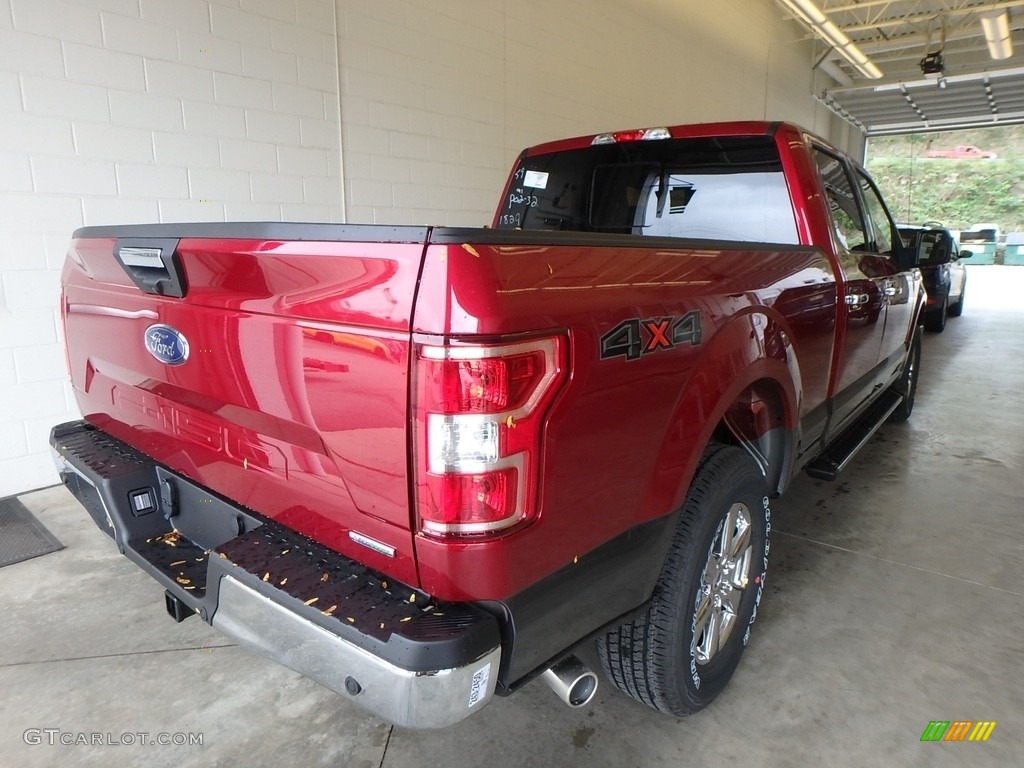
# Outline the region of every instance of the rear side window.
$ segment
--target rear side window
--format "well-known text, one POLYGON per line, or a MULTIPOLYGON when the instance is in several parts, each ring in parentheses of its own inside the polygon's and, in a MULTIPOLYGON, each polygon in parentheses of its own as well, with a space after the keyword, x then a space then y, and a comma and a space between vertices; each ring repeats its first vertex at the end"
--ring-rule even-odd
POLYGON ((750 242, 799 243, 792 205, 774 139, 766 136, 624 142, 523 158, 498 218, 498 228, 600 232, 750 242))
POLYGON ((856 197, 843 163, 838 157, 815 146, 813 152, 826 194, 835 233, 842 247, 847 250, 864 250, 868 240, 865 226, 856 197))
POLYGON ((869 179, 858 170, 858 180, 860 184, 862 197, 865 202, 867 217, 871 223, 874 236, 875 252, 888 255, 893 253, 892 222, 876 189, 869 179))

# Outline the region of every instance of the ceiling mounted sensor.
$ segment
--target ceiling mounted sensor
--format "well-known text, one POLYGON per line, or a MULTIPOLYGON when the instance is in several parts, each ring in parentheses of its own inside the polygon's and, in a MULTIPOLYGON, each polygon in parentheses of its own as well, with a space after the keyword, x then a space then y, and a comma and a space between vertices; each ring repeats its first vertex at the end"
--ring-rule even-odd
POLYGON ((1009 58, 1012 54, 1012 43, 1007 11, 1003 11, 996 13, 988 14, 981 17, 981 22, 991 59, 1002 60, 1009 58))
POLYGON ((831 47, 862 76, 869 79, 880 79, 884 74, 855 43, 830 20, 819 7, 809 0, 777 0, 780 4, 811 29, 812 33, 831 47))

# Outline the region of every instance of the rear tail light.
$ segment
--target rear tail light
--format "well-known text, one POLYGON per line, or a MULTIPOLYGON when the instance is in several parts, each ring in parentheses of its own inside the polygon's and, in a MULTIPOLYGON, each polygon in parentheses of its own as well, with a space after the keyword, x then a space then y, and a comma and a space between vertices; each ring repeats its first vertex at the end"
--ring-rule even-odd
POLYGON ((502 532, 537 515, 541 433, 546 412, 565 377, 565 346, 562 337, 549 337, 501 345, 420 345, 417 350, 416 371, 416 503, 420 531, 431 536, 478 536, 502 532))

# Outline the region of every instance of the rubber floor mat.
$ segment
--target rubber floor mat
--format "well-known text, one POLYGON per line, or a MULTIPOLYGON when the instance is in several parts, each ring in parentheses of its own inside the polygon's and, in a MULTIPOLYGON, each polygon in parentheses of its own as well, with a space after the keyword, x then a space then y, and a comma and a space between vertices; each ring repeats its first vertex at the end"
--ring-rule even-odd
POLYGON ((0 568, 9 565, 63 549, 63 545, 47 530, 16 497, 0 498, 0 568))

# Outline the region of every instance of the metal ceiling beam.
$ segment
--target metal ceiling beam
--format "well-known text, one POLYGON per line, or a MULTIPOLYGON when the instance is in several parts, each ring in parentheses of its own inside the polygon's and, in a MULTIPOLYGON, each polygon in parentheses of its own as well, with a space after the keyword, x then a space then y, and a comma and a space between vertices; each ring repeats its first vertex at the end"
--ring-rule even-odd
MULTIPOLYGON (((827 13, 834 13, 851 12, 881 6, 895 5, 899 4, 900 0, 860 0, 857 2, 845 5, 823 7, 823 11, 827 13)), ((921 5, 918 1, 913 5, 921 5)))
MULTIPOLYGON (((869 40, 857 41, 858 45, 864 53, 868 55, 916 47, 920 48, 922 53, 925 45, 930 42, 935 43, 934 39, 930 40, 928 35, 916 33, 881 42, 873 42, 869 40)), ((976 38, 984 40, 980 27, 975 31, 947 31, 945 38, 946 42, 976 38)), ((1020 19, 1011 24, 1011 32, 1019 31, 1024 29, 1024 19, 1020 19)))
MULTIPOLYGON (((983 81, 987 78, 994 82, 1001 80, 1016 83, 1024 83, 1024 67, 1016 67, 998 70, 947 76, 946 80, 948 84, 970 83, 983 81)), ((898 91, 905 86, 909 88, 936 88, 935 80, 920 78, 919 79, 902 83, 894 83, 858 86, 852 89, 846 89, 851 92, 876 93, 898 91)))
POLYGON ((882 5, 892 5, 895 0, 864 0, 864 2, 860 2, 843 6, 827 7, 822 9, 827 13, 836 13, 859 10, 882 5))
MULTIPOLYGON (((991 2, 986 4, 955 9, 932 11, 900 17, 893 17, 872 22, 847 25, 835 22, 839 28, 848 34, 863 31, 869 31, 883 28, 913 25, 933 21, 941 17, 949 17, 990 13, 1024 6, 1024 0, 1004 0, 1000 2, 991 2)), ((827 13, 833 9, 827 9, 827 13)))
MULTIPOLYGON (((983 44, 979 45, 976 40, 972 43, 970 38, 963 37, 951 42, 947 41, 942 51, 947 68, 954 63, 959 63, 966 57, 985 63, 985 68, 999 66, 1003 63, 992 60, 983 44)), ((924 54, 924 47, 920 45, 909 45, 882 52, 876 52, 875 60, 893 62, 903 59, 918 62, 924 54)))

